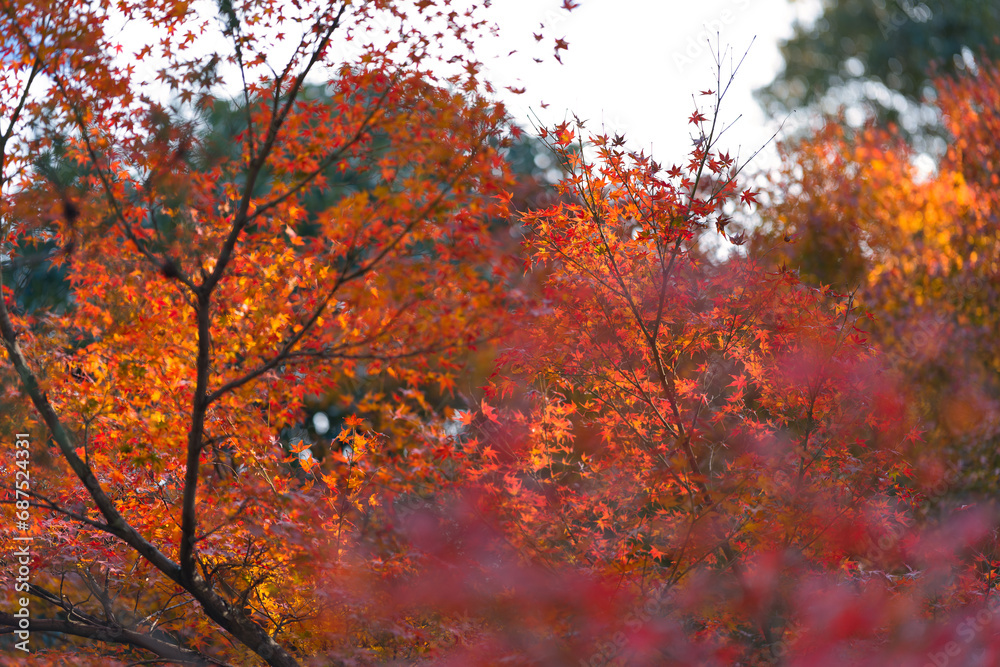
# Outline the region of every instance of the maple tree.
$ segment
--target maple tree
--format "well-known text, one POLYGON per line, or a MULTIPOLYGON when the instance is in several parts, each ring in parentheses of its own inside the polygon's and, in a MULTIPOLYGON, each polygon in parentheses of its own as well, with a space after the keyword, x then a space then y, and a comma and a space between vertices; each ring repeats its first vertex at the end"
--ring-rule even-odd
MULTIPOLYGON (((360 521, 370 522, 385 498, 375 491, 401 489, 447 469, 430 463, 444 435, 420 387, 454 387, 455 356, 496 333, 491 313, 503 305, 506 264, 489 226, 505 213, 506 172, 501 151, 511 139, 505 110, 488 100, 471 47, 489 26, 474 3, 462 11, 447 3, 219 2, 217 15, 201 15, 188 2, 125 2, 116 3, 5 3, 0 16, 5 67, 2 93, 3 245, 5 275, 21 276, 44 264, 69 285, 69 296, 59 304, 31 301, 22 290, 32 279, 4 284, 0 320, 4 349, 5 435, 31 433, 32 580, 33 630, 65 637, 48 648, 49 659, 101 664, 145 650, 163 660, 204 664, 298 664, 303 659, 334 658, 364 602, 365 578, 382 576, 394 566, 357 558, 360 521), (310 396, 375 378, 391 378, 396 397, 365 391, 357 411, 381 415, 379 434, 363 419, 349 416, 328 453, 287 436, 310 396), (232 134, 221 139, 212 126, 222 112, 232 134), (123 27, 148 41, 121 43, 123 27), (218 92, 236 82, 238 91, 229 103, 218 92)), ((0 620, 10 632, 18 620, 7 613, 0 620)))
MULTIPOLYGON (((759 658, 776 650, 789 623, 777 599, 765 600, 753 579, 778 562, 759 562, 792 550, 807 563, 847 562, 858 547, 857 529, 888 504, 895 478, 907 469, 898 451, 908 437, 895 394, 869 371, 873 355, 851 300, 799 285, 790 272, 769 272, 756 260, 735 258, 718 266, 698 251, 698 239, 705 228, 727 235, 732 204, 753 204, 756 194, 736 187, 739 164, 717 148, 716 122, 722 92, 705 91, 716 100, 711 116, 696 111, 690 119, 698 138, 689 164, 664 169, 645 154, 625 151, 622 137, 591 136, 598 162, 586 162, 578 126, 562 125, 547 135, 572 169, 561 185, 573 200, 526 216, 530 262, 549 270, 534 325, 509 353, 497 391, 504 395, 532 385, 531 398, 508 415, 503 429, 486 431, 480 473, 495 489, 487 505, 502 518, 521 551, 547 563, 569 562, 599 579, 615 580, 623 596, 666 590, 681 614, 711 604, 697 615, 706 636, 729 633, 735 623, 744 628, 759 658), (707 584, 707 572, 720 599, 693 593, 707 584)), ((666 654, 681 664, 708 656, 678 644, 666 654)), ((735 656, 725 641, 715 657, 735 656)))

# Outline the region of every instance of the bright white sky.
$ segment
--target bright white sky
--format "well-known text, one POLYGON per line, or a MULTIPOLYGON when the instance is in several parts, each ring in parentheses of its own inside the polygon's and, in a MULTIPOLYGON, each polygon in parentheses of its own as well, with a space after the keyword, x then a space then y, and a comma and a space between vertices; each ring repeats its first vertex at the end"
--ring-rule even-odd
MULTIPOLYGON (((773 135, 778 125, 767 123, 751 92, 771 81, 782 64, 777 41, 791 35, 793 19, 811 20, 819 13, 819 0, 579 0, 581 5, 570 13, 558 8, 562 0, 500 0, 493 5, 502 33, 503 58, 486 61, 493 82, 528 88, 524 95, 502 95, 517 120, 527 127, 531 110, 548 126, 574 114, 591 121, 586 128, 599 131, 602 121, 609 132, 625 133, 631 147, 645 149, 663 164, 679 163, 691 148, 687 120, 693 109, 692 95, 703 89, 715 89, 714 48, 718 31, 723 49, 729 46, 735 62, 751 48, 723 104, 723 120, 731 121, 743 116, 724 136, 721 146, 746 159, 773 135), (562 52, 563 66, 551 60, 553 38, 566 37, 570 50, 562 52), (540 22, 545 24, 546 39, 537 45, 530 33, 538 31, 540 22), (544 64, 535 63, 531 57, 545 55, 544 64), (520 52, 507 58, 510 49, 520 52)), ((729 72, 728 56, 722 72, 729 72)), ((765 166, 759 157, 756 166, 765 166)))
MULTIPOLYGON (((719 147, 745 160, 773 136, 778 124, 766 120, 751 92, 770 82, 783 64, 777 47, 780 39, 791 35, 794 18, 809 21, 819 14, 820 0, 573 0, 580 5, 570 13, 560 8, 564 0, 493 0, 490 17, 500 26, 500 41, 478 42, 476 55, 488 66, 487 78, 500 86, 500 98, 508 105, 516 121, 527 129, 536 115, 547 127, 571 118, 573 113, 588 121, 588 130, 624 134, 631 148, 644 149, 665 166, 683 161, 691 148, 687 119, 694 109, 693 95, 702 104, 712 99, 699 96, 697 91, 716 88, 714 53, 718 33, 723 50, 729 48, 723 67, 723 75, 750 49, 723 103, 723 120, 728 123, 743 115, 725 135, 719 147), (563 65, 552 60, 554 38, 566 38, 570 49, 561 52, 563 65), (526 87, 523 95, 509 94, 502 86, 526 87), (531 36, 539 31, 545 35, 540 43, 531 36)), ((121 58, 138 49, 155 29, 135 20, 125 23, 118 37, 127 48, 121 58)), ((751 171, 773 164, 773 151, 765 151, 751 166, 751 171)), ((195 0, 203 8, 200 15, 217 13, 212 0, 195 0)), ((144 63, 151 82, 155 80, 156 62, 144 63)))

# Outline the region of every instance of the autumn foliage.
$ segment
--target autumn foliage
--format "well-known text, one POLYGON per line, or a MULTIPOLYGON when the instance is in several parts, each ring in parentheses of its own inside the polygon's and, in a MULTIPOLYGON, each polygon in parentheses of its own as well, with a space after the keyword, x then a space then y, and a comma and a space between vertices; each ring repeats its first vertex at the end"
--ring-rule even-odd
POLYGON ((997 66, 986 60, 977 74, 937 80, 938 106, 952 140, 930 174, 918 169, 915 152, 896 134, 896 129, 868 128, 853 134, 832 122, 815 135, 783 146, 786 166, 774 193, 776 202, 767 214, 767 232, 759 237, 760 247, 776 244, 771 261, 797 267, 806 281, 854 291, 860 303, 878 315, 872 329, 889 363, 912 390, 911 407, 921 416, 932 459, 943 453, 954 471, 952 480, 963 493, 992 496, 999 468, 996 453, 1000 424, 1000 349, 997 345, 1000 248, 997 243, 997 157, 995 137, 999 83, 997 66))
MULTIPOLYGON (((996 438, 996 112, 997 69, 939 84, 954 142, 931 176, 915 174, 905 142, 882 130, 849 136, 835 124, 789 148, 765 211, 740 162, 718 143, 726 77, 701 94, 686 129, 696 138, 686 162, 667 165, 577 120, 539 132, 564 176, 553 194, 514 167, 520 132, 494 97, 473 49, 491 26, 477 3, 219 3, 213 16, 182 2, 121 2, 116 5, 9 3, 0 7, 2 207, 2 401, 5 593, 0 619, 9 664, 375 665, 992 664, 997 658, 995 517, 986 503, 958 505, 998 477, 983 460, 996 438), (21 598, 29 599, 30 656, 18 648, 21 598), (121 43, 121 23, 149 31, 138 43, 121 43), (27 542, 29 574, 18 580, 19 550, 27 542), (726 243, 728 257, 706 250, 706 236, 726 243)), ((557 60, 568 42, 543 32, 557 60)))

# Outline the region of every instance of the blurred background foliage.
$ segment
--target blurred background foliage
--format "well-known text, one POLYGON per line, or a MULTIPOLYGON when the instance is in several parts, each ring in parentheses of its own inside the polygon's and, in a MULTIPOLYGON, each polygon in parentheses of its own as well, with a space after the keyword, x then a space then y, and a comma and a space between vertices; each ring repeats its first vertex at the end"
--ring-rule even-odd
POLYGON ((1000 71, 997 66, 1000 5, 988 2, 922 3, 850 0, 824 3, 824 13, 814 26, 800 26, 782 49, 787 67, 760 95, 764 107, 776 113, 804 104, 814 122, 812 131, 793 134, 779 145, 782 166, 767 176, 772 205, 762 208, 762 223, 751 249, 776 266, 795 268, 806 283, 855 293, 874 317, 870 332, 886 352, 888 367, 910 391, 914 411, 925 427, 925 469, 943 454, 955 502, 991 497, 1000 481, 1000 213, 997 136, 1000 131, 1000 71), (850 117, 850 106, 865 108, 866 123, 850 117), (913 123, 917 104, 931 123, 913 123))

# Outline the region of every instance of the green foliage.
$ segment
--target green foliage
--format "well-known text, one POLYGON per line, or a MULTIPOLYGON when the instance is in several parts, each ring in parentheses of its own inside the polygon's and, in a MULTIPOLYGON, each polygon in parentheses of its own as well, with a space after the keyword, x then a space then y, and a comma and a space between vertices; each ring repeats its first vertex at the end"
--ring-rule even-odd
MULTIPOLYGON (((981 0, 824 0, 822 15, 812 25, 796 24, 793 36, 780 46, 785 66, 773 82, 758 92, 758 99, 772 115, 781 115, 801 106, 829 110, 836 107, 863 105, 883 122, 901 120, 901 111, 920 103, 929 92, 931 69, 936 65, 940 73, 956 73, 968 69, 971 59, 1000 56, 1000 45, 995 38, 1000 32, 1000 4, 981 0)), ((910 129, 916 129, 919 120, 913 116, 904 119, 910 129)))

